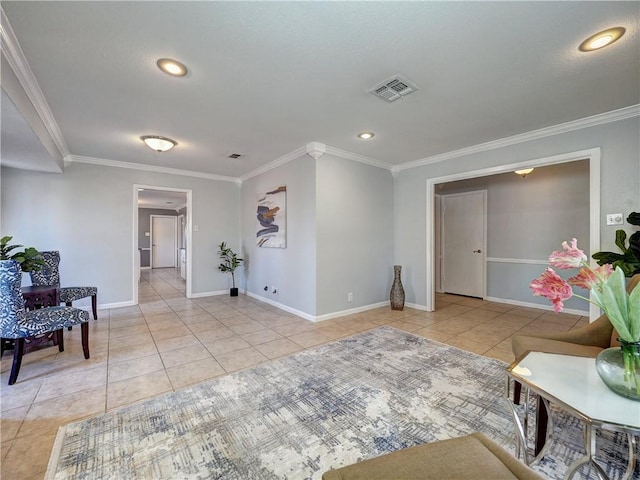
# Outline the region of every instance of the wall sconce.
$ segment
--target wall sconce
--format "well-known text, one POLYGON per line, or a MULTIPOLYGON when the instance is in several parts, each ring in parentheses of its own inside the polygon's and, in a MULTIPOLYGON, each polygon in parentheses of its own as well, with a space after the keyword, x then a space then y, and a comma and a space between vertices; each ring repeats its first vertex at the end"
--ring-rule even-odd
POLYGON ((523 177, 524 178, 534 170, 534 168, 525 168, 527 169, 523 169, 514 171, 514 173, 523 177))

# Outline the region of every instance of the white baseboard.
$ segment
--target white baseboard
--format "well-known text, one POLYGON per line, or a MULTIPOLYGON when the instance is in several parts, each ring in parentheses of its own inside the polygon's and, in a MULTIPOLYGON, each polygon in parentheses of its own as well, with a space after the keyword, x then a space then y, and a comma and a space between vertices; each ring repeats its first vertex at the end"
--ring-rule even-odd
POLYGON ((407 307, 423 311, 429 311, 426 306, 413 303, 405 303, 405 307, 407 307))
POLYGON ((319 322, 357 313, 389 305, 389 301, 382 302, 354 308, 353 309, 345 310, 317 316, 306 313, 277 302, 265 297, 246 291, 246 295, 250 297, 273 306, 289 313, 291 313, 304 319, 314 322, 319 322))
POLYGON ((291 313, 304 319, 312 321, 315 321, 315 316, 309 314, 295 309, 283 304, 276 302, 272 300, 248 291, 243 292, 248 296, 255 299, 273 306, 289 313, 291 313))
MULTIPOLYGON (((222 295, 229 294, 229 290, 221 290, 217 291, 204 292, 196 293, 192 293, 191 297, 189 298, 201 298, 213 296, 217 296, 222 295)), ((241 289, 239 292, 242 293, 241 289)))
MULTIPOLYGON (((100 310, 125 307, 133 306, 138 305, 132 301, 126 301, 124 302, 118 302, 102 304, 98 304, 96 309, 100 310)), ((91 312, 92 309, 91 305, 85 305, 79 306, 73 305, 74 307, 91 312)))
MULTIPOLYGON (((484 300, 499 303, 532 308, 540 309, 544 310, 553 311, 553 307, 549 305, 545 305, 529 302, 525 302, 514 300, 497 298, 495 297, 484 297, 484 300)), ((588 311, 573 309, 564 309, 563 312, 564 313, 583 316, 590 316, 588 311)))
POLYGON ((340 317, 358 313, 386 306, 388 306, 390 302, 389 301, 379 302, 380 303, 371 304, 346 310, 334 312, 327 314, 316 316, 314 321, 317 322, 328 320, 340 317))

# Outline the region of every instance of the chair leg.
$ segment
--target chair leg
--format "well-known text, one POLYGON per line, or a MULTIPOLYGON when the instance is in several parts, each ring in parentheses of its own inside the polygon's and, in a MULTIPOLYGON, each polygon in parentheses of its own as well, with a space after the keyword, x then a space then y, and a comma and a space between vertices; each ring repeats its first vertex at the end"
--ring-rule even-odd
MULTIPOLYGON (((72 307, 72 302, 65 302, 65 306, 70 307, 72 307)), ((70 331, 72 330, 72 326, 69 326, 68 329, 70 331)))
POLYGON ((89 335, 88 322, 83 322, 81 325, 81 332, 82 344, 84 356, 85 360, 90 358, 89 345, 89 335))
POLYGON ((520 405, 521 391, 522 386, 518 381, 514 381, 513 399, 513 403, 516 405, 520 405))
POLYGON ((55 331, 59 350, 59 352, 64 352, 64 331, 62 328, 55 331))
POLYGON ((24 346, 25 342, 24 338, 19 338, 15 340, 14 347, 14 354, 12 367, 8 384, 12 386, 16 382, 21 365, 22 358, 24 353, 24 346))
POLYGON ((94 320, 97 320, 97 294, 93 294, 95 295, 92 295, 91 300, 93 316, 94 320))
POLYGON ((536 420, 535 441, 535 445, 534 452, 537 456, 543 448, 546 442, 546 437, 548 418, 548 413, 544 403, 538 395, 536 409, 536 420))

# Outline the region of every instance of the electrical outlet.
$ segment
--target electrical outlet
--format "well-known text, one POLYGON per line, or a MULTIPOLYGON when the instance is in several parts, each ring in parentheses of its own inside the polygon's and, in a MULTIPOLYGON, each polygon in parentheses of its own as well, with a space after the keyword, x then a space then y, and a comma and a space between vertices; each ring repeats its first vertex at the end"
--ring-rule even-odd
POLYGON ((269 289, 268 285, 265 285, 263 289, 266 293, 267 291, 268 293, 269 289))
POLYGON ((621 213, 616 213, 614 214, 607 214, 606 217, 606 224, 609 225, 622 225, 623 223, 623 214, 621 213))
POLYGON ((347 298, 348 296, 348 302, 352 302, 353 300, 353 294, 352 292, 348 292, 347 298))
POLYGON ((272 294, 274 295, 278 295, 278 288, 277 286, 273 286, 272 289, 272 294))

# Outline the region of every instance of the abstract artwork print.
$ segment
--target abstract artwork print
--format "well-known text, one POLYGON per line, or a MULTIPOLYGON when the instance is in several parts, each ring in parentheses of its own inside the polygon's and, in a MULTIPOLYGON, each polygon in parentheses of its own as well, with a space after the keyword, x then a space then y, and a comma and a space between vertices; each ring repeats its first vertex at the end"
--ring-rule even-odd
POLYGON ((281 186, 258 196, 257 209, 257 243, 258 247, 286 248, 286 186, 281 186))

